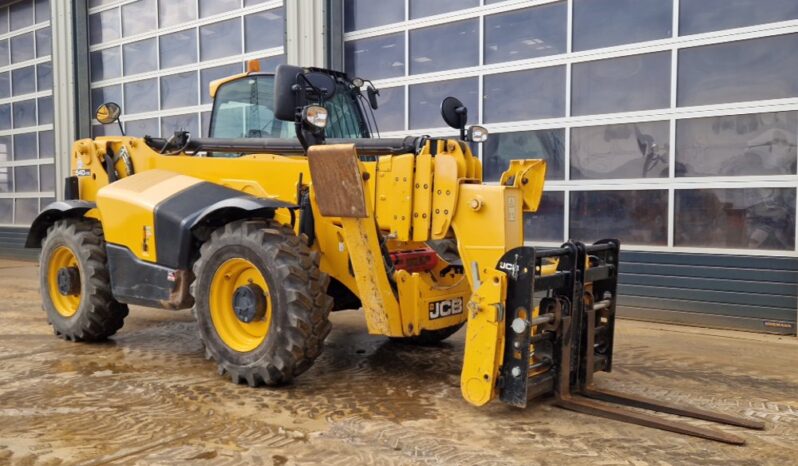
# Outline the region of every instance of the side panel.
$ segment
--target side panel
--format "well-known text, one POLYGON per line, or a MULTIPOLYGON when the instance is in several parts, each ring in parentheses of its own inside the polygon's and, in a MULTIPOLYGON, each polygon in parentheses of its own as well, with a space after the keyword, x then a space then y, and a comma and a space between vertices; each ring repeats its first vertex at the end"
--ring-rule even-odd
POLYGON ((163 170, 146 170, 132 176, 127 177, 101 188, 97 193, 97 204, 101 214, 106 242, 126 247, 139 259, 150 262, 158 261, 156 244, 154 210, 159 203, 181 191, 202 182, 198 179, 163 170))
POLYGON ((193 302, 188 289, 192 278, 189 270, 176 270, 137 259, 128 248, 111 244, 107 244, 107 251, 113 295, 119 302, 171 309, 184 309, 192 306, 193 302))

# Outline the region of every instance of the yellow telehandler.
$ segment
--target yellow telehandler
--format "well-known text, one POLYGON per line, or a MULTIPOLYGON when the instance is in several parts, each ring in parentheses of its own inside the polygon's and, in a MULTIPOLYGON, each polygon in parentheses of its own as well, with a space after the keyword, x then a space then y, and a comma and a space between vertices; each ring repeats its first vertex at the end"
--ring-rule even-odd
MULTIPOLYGON (((462 396, 477 407, 497 398, 519 408, 540 395, 553 394, 564 408, 730 443, 744 443, 738 436, 613 406, 609 402, 752 428, 763 428, 762 423, 597 389, 592 383, 594 371, 611 371, 620 243, 612 238, 588 245, 572 240, 558 248, 538 249, 525 245, 523 215, 539 208, 547 164, 541 160, 513 160, 498 183, 483 183, 481 163, 469 148, 489 136, 485 128, 467 125, 468 110, 457 98, 447 97, 440 107, 444 121, 460 132, 459 139, 430 137, 374 138, 379 93, 370 82, 330 70, 281 65, 274 74, 262 73, 252 64, 247 72, 211 83, 213 110, 207 139, 180 130, 167 138, 112 136, 75 141, 70 157, 71 171, 65 182, 64 199, 47 206, 32 224, 26 246, 41 249, 41 296, 47 317, 57 336, 73 341, 103 341, 121 328, 130 304, 171 309, 192 308, 206 352, 235 383, 283 385, 307 370, 321 353, 332 310, 361 308, 370 333, 421 344, 440 342, 467 324, 461 383, 462 396)), ((109 101, 98 108, 96 118, 101 124, 120 124, 120 107, 109 101)))

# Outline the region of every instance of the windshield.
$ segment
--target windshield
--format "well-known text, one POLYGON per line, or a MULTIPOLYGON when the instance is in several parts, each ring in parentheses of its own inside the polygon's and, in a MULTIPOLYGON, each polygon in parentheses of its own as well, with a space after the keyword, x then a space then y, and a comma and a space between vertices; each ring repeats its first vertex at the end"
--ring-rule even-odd
MULTIPOLYGON (((209 135, 214 138, 273 138, 296 139, 295 123, 276 119, 274 115, 274 75, 253 75, 227 83, 219 88, 215 99, 209 135)), ((324 104, 330 114, 326 134, 329 138, 360 138, 369 137, 368 131, 363 129, 361 113, 354 98, 345 84, 339 82, 336 94, 324 104)))

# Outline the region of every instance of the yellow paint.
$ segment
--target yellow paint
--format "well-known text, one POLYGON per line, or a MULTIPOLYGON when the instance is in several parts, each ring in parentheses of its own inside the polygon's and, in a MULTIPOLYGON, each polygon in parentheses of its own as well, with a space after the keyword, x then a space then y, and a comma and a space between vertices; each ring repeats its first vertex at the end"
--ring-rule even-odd
POLYGON ((501 257, 507 251, 523 244, 523 231, 522 192, 518 189, 495 185, 461 184, 457 209, 452 224, 457 239, 460 256, 473 291, 469 304, 464 364, 461 375, 461 390, 466 400, 475 405, 485 404, 496 395, 495 381, 501 366, 504 343, 504 305, 506 298, 506 274, 495 269, 501 257), (472 202, 475 198, 480 200, 478 209, 474 209, 472 202), (487 225, 490 229, 490 234, 486 234, 487 225))
POLYGON ((412 213, 413 217, 412 222, 412 239, 415 241, 425 241, 430 239, 430 233, 432 217, 433 162, 433 159, 427 150, 415 157, 415 162, 414 187, 412 213))
POLYGON ((432 194, 432 226, 431 239, 443 239, 449 231, 452 218, 454 217, 459 189, 458 162, 457 158, 447 154, 440 154, 435 158, 434 171, 434 186, 432 194))
POLYGON ((508 169, 502 175, 500 179, 500 184, 505 185, 510 185, 522 191, 523 195, 523 209, 527 212, 534 212, 538 209, 542 196, 546 171, 546 162, 543 160, 512 160, 508 169))
POLYGON ((126 246, 137 257, 148 262, 157 262, 156 254, 153 210, 158 203, 189 187, 201 182, 203 180, 169 171, 155 169, 138 173, 101 188, 98 192, 96 200, 98 208, 102 213, 103 226, 106 242, 126 246))
MULTIPOLYGON (((80 292, 76 295, 62 295, 58 288, 58 271, 62 268, 67 268, 74 267, 80 269, 74 252, 66 246, 60 246, 53 251, 49 258, 47 266, 48 293, 56 311, 63 317, 69 318, 75 315, 79 308, 81 299, 80 292)), ((80 275, 83 280, 82 270, 80 275)))
POLYGON ((466 305, 471 293, 469 284, 465 277, 452 274, 440 278, 439 273, 442 267, 438 266, 431 273, 423 272, 410 273, 399 269, 394 275, 398 291, 405 336, 419 335, 422 329, 429 330, 436 330, 458 325, 466 320, 466 305), (451 315, 432 319, 430 313, 434 303, 444 301, 451 313, 452 300, 457 300, 457 307, 451 315))
POLYGON ((376 214, 378 223, 382 228, 386 228, 395 239, 402 241, 409 241, 411 234, 411 223, 413 211, 413 190, 415 157, 412 153, 403 155, 380 157, 377 165, 376 196, 376 214))
POLYGON ((215 272, 211 282, 209 299, 210 315, 215 330, 225 345, 238 352, 250 352, 259 347, 268 335, 272 317, 272 301, 270 295, 270 289, 263 275, 256 265, 244 258, 234 258, 223 262, 215 272), (266 309, 262 319, 246 323, 238 319, 233 307, 234 292, 239 288, 250 284, 255 284, 264 292, 266 309))

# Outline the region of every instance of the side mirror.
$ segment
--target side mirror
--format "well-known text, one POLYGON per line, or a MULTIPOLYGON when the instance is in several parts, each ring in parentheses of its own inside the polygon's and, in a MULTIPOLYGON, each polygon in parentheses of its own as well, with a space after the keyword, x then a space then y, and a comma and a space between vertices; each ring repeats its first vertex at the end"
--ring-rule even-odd
POLYGON ((306 71, 304 68, 290 65, 279 65, 276 70, 274 96, 275 104, 274 113, 276 118, 283 121, 296 121, 298 109, 302 109, 310 104, 318 104, 334 96, 336 91, 336 83, 334 78, 329 74, 317 71, 306 71))
POLYGON ((441 104, 441 114, 443 119, 447 125, 460 131, 460 138, 464 140, 466 139, 465 129, 468 117, 468 111, 464 104, 457 98, 449 96, 444 99, 441 104))
POLYGON ((95 117, 98 122, 105 125, 110 124, 117 122, 121 115, 121 107, 117 104, 113 102, 104 103, 98 107, 95 113, 95 117))
POLYGON ((378 110, 378 103, 377 96, 379 96, 379 90, 372 86, 367 87, 367 97, 370 105, 373 110, 378 110))

